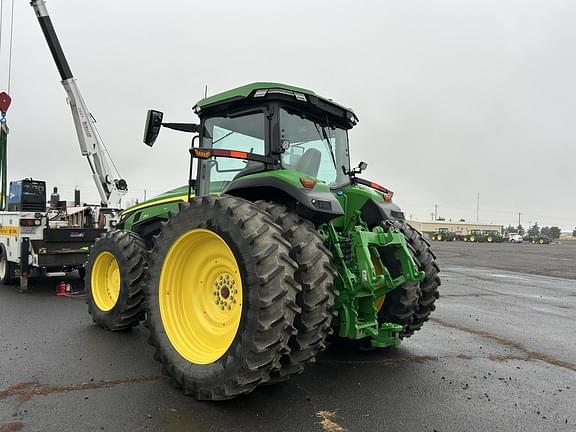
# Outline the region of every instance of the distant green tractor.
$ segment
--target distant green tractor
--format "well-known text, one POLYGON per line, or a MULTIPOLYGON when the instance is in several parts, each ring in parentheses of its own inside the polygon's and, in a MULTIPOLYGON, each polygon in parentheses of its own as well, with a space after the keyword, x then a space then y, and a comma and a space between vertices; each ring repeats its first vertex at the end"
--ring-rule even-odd
POLYGON ((456 237, 454 233, 447 230, 440 230, 431 234, 431 239, 434 241, 453 241, 457 238, 456 237))
POLYGON ((529 242, 533 244, 550 244, 551 242, 551 238, 545 235, 539 235, 535 236, 529 237, 529 242))
MULTIPOLYGON (((276 83, 254 83, 206 98, 195 105, 200 124, 164 123, 162 112, 149 111, 144 140, 151 147, 162 126, 193 134, 188 184, 125 211, 115 229, 96 242, 87 265, 87 287, 89 310, 95 322, 108 330, 125 330, 146 319, 157 358, 184 393, 208 400, 229 399, 254 390, 259 384, 283 381, 298 373, 323 350, 328 336, 352 341, 360 347, 374 349, 397 345, 420 329, 434 309, 440 283, 435 257, 425 239, 405 222, 404 213, 392 201, 393 192, 375 183, 357 177, 367 166, 350 167, 348 132, 358 121, 353 111, 305 89, 276 83)), ((163 174, 161 166, 152 171, 156 177, 163 174)))
POLYGON ((482 236, 482 234, 480 230, 472 230, 471 233, 467 234, 462 236, 462 240, 465 242, 478 242, 480 237, 482 236))
POLYGON ((485 231, 477 230, 472 230, 471 233, 462 237, 463 241, 468 242, 477 242, 482 243, 480 242, 495 243, 500 243, 504 241, 504 237, 496 230, 483 230, 485 231))

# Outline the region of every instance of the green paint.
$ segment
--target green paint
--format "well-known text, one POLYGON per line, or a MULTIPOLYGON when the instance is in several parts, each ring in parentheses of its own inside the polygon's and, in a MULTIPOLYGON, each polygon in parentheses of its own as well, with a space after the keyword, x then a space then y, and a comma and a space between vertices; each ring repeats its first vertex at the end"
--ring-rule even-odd
POLYGON ((299 189, 304 189, 300 179, 317 181, 314 187, 312 190, 318 192, 330 192, 330 188, 328 185, 305 173, 293 170, 281 169, 277 169, 275 170, 260 172, 244 176, 240 180, 252 178, 269 178, 273 177, 283 181, 299 189))
POLYGON ((349 224, 352 219, 358 210, 359 212, 366 202, 371 199, 377 202, 383 202, 384 200, 383 196, 380 192, 363 185, 348 185, 341 190, 341 193, 336 195, 336 197, 344 210, 345 215, 334 221, 334 224, 339 227, 342 227, 349 224))
POLYGON ((404 236, 393 227, 375 227, 371 232, 361 218, 359 209, 347 214, 343 218, 347 222, 339 227, 331 223, 321 225, 320 231, 326 239, 326 243, 334 257, 333 264, 337 270, 335 284, 340 293, 336 303, 339 310, 338 322, 332 324, 338 327, 339 336, 354 339, 371 338, 372 346, 379 347, 399 344, 398 334, 402 328, 394 323, 378 323, 378 312, 375 305, 375 301, 403 284, 419 282, 424 279, 424 273, 418 270, 407 246, 404 236), (393 248, 396 259, 400 262, 402 273, 394 278, 381 260, 378 252, 378 248, 393 248))
POLYGON ((223 92, 214 95, 203 99, 197 102, 195 109, 203 109, 231 101, 245 99, 251 96, 255 91, 263 89, 278 89, 297 92, 310 96, 314 96, 325 102, 350 112, 353 113, 353 110, 349 108, 336 103, 330 99, 322 97, 310 90, 303 88, 280 83, 268 82, 256 82, 245 85, 223 92))

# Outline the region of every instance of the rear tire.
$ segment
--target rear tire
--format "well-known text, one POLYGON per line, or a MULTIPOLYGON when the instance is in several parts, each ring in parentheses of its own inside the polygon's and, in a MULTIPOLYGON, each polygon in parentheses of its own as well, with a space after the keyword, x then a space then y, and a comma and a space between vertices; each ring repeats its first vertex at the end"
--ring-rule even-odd
MULTIPOLYGON (((440 297, 438 289, 441 283, 438 273, 439 269, 435 261, 436 257, 430 250, 430 246, 419 232, 403 221, 393 220, 386 222, 396 228, 405 236, 408 247, 411 251, 419 271, 425 272, 425 279, 419 283, 405 283, 386 295, 384 303, 378 314, 380 322, 390 322, 403 325, 404 329, 400 334, 401 339, 412 336, 416 331, 420 330, 435 308, 434 302, 440 297)), ((398 262, 380 254, 384 264, 394 274, 400 271, 398 262)))
POLYGON ((145 317, 143 282, 147 273, 147 252, 143 241, 133 233, 119 230, 112 230, 96 241, 90 253, 86 267, 86 276, 85 280, 88 306, 88 310, 94 322, 103 328, 112 331, 123 331, 138 325, 145 317))
POLYGON ((282 231, 269 215, 250 202, 236 197, 224 195, 199 197, 186 204, 164 224, 151 253, 150 279, 147 285, 147 325, 150 331, 150 342, 156 349, 155 358, 163 364, 163 370, 185 394, 203 400, 226 400, 252 391, 260 384, 269 381, 271 371, 280 368, 280 360, 288 351, 288 340, 295 331, 293 325, 298 309, 295 303, 298 287, 294 279, 296 264, 290 257, 290 244, 282 237, 282 231), (213 288, 213 282, 217 284, 224 267, 238 289, 235 293, 239 300, 229 309, 216 299, 225 309, 214 311, 214 302, 205 300, 216 294, 229 298, 220 288, 213 288), (230 323, 222 338, 218 333, 218 316, 224 317, 222 324, 230 323), (182 299, 191 299, 193 307, 188 307, 182 299), (214 250, 226 251, 224 255, 212 252, 214 250))
POLYGON ((286 381, 290 376, 303 372, 305 364, 314 362, 317 354, 325 349, 325 339, 332 333, 331 322, 336 313, 335 306, 335 298, 337 294, 334 284, 336 273, 331 264, 332 255, 324 244, 324 240, 311 222, 302 218, 282 205, 264 201, 258 201, 257 205, 272 216, 273 220, 282 227, 285 238, 291 243, 291 256, 299 266, 294 277, 301 287, 301 291, 296 298, 296 303, 301 309, 301 313, 297 315, 294 323, 297 333, 291 336, 289 343, 290 352, 281 359, 282 367, 271 375, 271 381, 276 382, 286 381))

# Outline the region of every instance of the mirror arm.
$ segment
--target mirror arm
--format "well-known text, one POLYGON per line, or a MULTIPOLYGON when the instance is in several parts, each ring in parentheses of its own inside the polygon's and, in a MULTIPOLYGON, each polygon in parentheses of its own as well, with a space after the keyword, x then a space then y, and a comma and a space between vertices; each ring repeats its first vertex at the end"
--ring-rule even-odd
POLYGON ((200 128, 200 124, 188 123, 162 123, 162 126, 171 129, 184 132, 190 133, 194 133, 199 132, 200 128))

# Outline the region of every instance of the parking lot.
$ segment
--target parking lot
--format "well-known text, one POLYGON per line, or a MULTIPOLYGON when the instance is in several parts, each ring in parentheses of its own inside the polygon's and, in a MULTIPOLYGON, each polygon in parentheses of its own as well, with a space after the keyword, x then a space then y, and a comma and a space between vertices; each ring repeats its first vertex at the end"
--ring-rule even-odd
MULTIPOLYGON (((82 296, 65 298, 54 296, 59 278, 32 281, 33 294, 19 295, 14 287, 0 286, 0 432, 17 431, 316 431, 340 432, 345 431, 576 431, 576 242, 557 245, 444 243, 433 242, 442 271, 441 299, 430 323, 398 348, 377 352, 351 352, 333 345, 306 371, 286 384, 264 387, 247 396, 223 403, 198 402, 183 395, 162 377, 160 365, 152 359, 152 348, 146 344, 147 332, 143 326, 126 333, 110 333, 93 326, 82 296)), ((76 279, 69 279, 77 288, 82 283, 76 279)))

